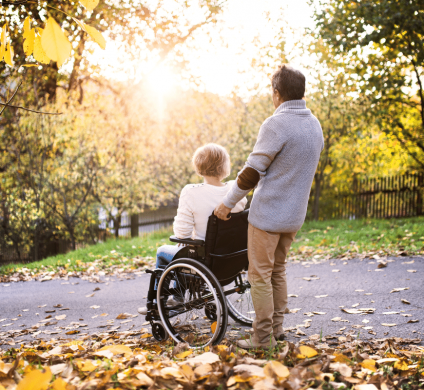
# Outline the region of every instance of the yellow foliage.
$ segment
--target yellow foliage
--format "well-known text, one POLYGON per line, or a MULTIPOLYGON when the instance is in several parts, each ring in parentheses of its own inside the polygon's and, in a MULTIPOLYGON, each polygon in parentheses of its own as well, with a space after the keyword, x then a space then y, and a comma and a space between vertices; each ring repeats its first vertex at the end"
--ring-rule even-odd
POLYGON ((94 371, 97 367, 97 366, 93 364, 91 360, 80 360, 75 362, 78 368, 79 369, 84 372, 90 372, 94 371))
POLYGON ((25 54, 28 56, 32 54, 33 54, 34 49, 35 37, 35 29, 31 29, 28 33, 24 42, 23 46, 25 54))
POLYGON ((183 359, 187 357, 193 353, 193 351, 192 350, 189 350, 182 352, 176 355, 175 356, 179 359, 183 359))
POLYGON ((51 385, 51 389, 54 390, 67 390, 67 382, 65 382, 62 378, 58 377, 51 385))
POLYGON ((86 33, 90 35, 90 37, 103 49, 107 48, 106 47, 106 41, 101 33, 94 27, 88 25, 76 18, 72 18, 86 33))
POLYGON ((46 367, 44 372, 38 370, 34 370, 27 374, 19 383, 16 390, 45 390, 48 388, 52 375, 50 368, 46 367))
POLYGON ((91 11, 98 5, 99 1, 99 0, 80 0, 80 3, 89 11, 91 11))
MULTIPOLYGON (((41 41, 41 37, 42 36, 38 35, 35 38, 34 42, 34 46, 33 55, 35 60, 43 64, 48 64, 50 61, 49 57, 46 54, 43 48, 42 47, 41 41)), ((41 34, 43 30, 38 28, 38 32, 41 34)))
POLYGON ((211 327, 212 333, 216 333, 215 332, 217 326, 217 322, 215 320, 215 322, 211 324, 211 327))
POLYGON ((264 368, 264 372, 266 376, 273 377, 284 378, 289 377, 290 373, 287 367, 280 363, 280 362, 274 360, 269 362, 268 362, 264 368))
POLYGON ((300 352, 301 353, 296 356, 299 358, 310 358, 317 355, 318 354, 317 351, 310 347, 303 345, 299 347, 300 352))
POLYGON ((71 53, 72 47, 69 41, 61 28, 54 19, 50 17, 47 22, 44 30, 41 36, 41 41, 42 47, 47 55, 51 60, 56 61, 59 67, 70 57, 71 53))
POLYGON ((395 362, 394 367, 395 369, 403 371, 407 371, 408 369, 408 362, 403 359, 395 362))
POLYGON ((363 368, 368 369, 375 372, 376 370, 375 361, 371 359, 366 359, 361 363, 360 364, 363 368))
POLYGON ((108 350, 114 354, 114 355, 119 354, 124 354, 125 356, 126 357, 131 356, 133 353, 131 349, 127 346, 123 345, 109 345, 111 346, 106 346, 100 349, 100 351, 104 350, 108 350))

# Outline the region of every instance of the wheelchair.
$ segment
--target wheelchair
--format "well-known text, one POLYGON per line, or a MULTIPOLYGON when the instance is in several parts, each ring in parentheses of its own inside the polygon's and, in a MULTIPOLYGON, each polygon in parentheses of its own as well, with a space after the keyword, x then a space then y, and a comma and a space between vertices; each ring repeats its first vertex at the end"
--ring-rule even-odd
POLYGON ((165 341, 170 337, 177 343, 188 343, 192 349, 203 348, 220 343, 225 335, 228 324, 228 316, 242 325, 251 326, 255 317, 255 313, 250 293, 250 285, 247 279, 248 258, 247 251, 248 210, 233 214, 228 221, 219 220, 213 213, 209 218, 205 240, 181 239, 171 236, 169 241, 185 245, 166 267, 145 271, 151 274, 147 302, 147 310, 146 321, 150 321, 154 338, 159 341, 165 341))

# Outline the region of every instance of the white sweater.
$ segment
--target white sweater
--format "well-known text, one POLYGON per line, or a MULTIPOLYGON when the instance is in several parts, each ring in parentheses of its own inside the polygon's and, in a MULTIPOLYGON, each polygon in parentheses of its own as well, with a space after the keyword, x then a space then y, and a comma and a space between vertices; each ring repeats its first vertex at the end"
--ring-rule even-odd
MULTIPOLYGON (((204 183, 200 184, 190 184, 184 187, 180 195, 179 204, 173 227, 175 235, 179 238, 190 238, 204 240, 206 235, 208 218, 216 207, 222 202, 224 198, 235 182, 236 181, 228 181, 225 186, 219 187, 204 183)), ((248 200, 244 197, 236 204, 232 211, 234 213, 243 211, 248 200)))

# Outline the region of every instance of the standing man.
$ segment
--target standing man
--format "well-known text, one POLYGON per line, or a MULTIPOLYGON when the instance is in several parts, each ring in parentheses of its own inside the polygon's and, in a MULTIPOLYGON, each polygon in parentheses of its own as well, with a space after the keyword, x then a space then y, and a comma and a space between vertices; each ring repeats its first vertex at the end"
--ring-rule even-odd
POLYGON ((256 315, 253 325, 254 335, 251 340, 238 341, 238 346, 245 349, 256 348, 272 348, 276 346, 276 340, 283 340, 284 336, 282 324, 287 303, 286 259, 287 254, 297 232, 304 223, 311 186, 324 143, 322 130, 319 122, 306 107, 304 98, 305 88, 305 77, 301 72, 283 64, 272 76, 273 102, 276 109, 273 115, 265 120, 260 129, 256 144, 244 167, 239 173, 236 183, 224 198, 223 203, 216 207, 215 214, 220 219, 227 220, 231 209, 256 186, 249 214, 248 243, 248 255, 249 261, 248 278, 251 285, 251 293, 256 315))

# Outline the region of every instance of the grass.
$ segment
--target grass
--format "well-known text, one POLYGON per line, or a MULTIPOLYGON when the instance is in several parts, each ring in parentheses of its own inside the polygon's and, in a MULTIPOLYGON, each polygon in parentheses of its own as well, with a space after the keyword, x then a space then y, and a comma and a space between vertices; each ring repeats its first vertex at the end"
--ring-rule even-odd
POLYGON ((369 252, 382 251, 388 254, 399 254, 396 252, 405 252, 409 254, 424 254, 424 217, 416 217, 400 219, 371 219, 349 220, 315 221, 306 222, 297 235, 291 251, 290 255, 310 255, 314 252, 317 257, 329 256, 338 257, 350 253, 365 254, 369 252))
MULTIPOLYGON (((385 254, 395 255, 404 252, 411 254, 424 254, 424 217, 402 219, 380 220, 372 219, 350 220, 316 221, 307 221, 297 235, 290 252, 290 258, 302 260, 325 258, 348 257, 371 254, 381 251, 385 254)), ((88 263, 101 259, 105 266, 116 266, 128 263, 132 259, 137 256, 146 257, 155 257, 157 247, 166 244, 170 244, 168 238, 171 233, 170 228, 143 236, 131 239, 122 238, 108 240, 107 242, 82 248, 69 253, 47 258, 34 263, 4 265, 0 267, 0 274, 9 274, 24 267, 35 272, 52 270, 58 267, 63 267, 68 270, 79 271, 86 269, 88 263)))

